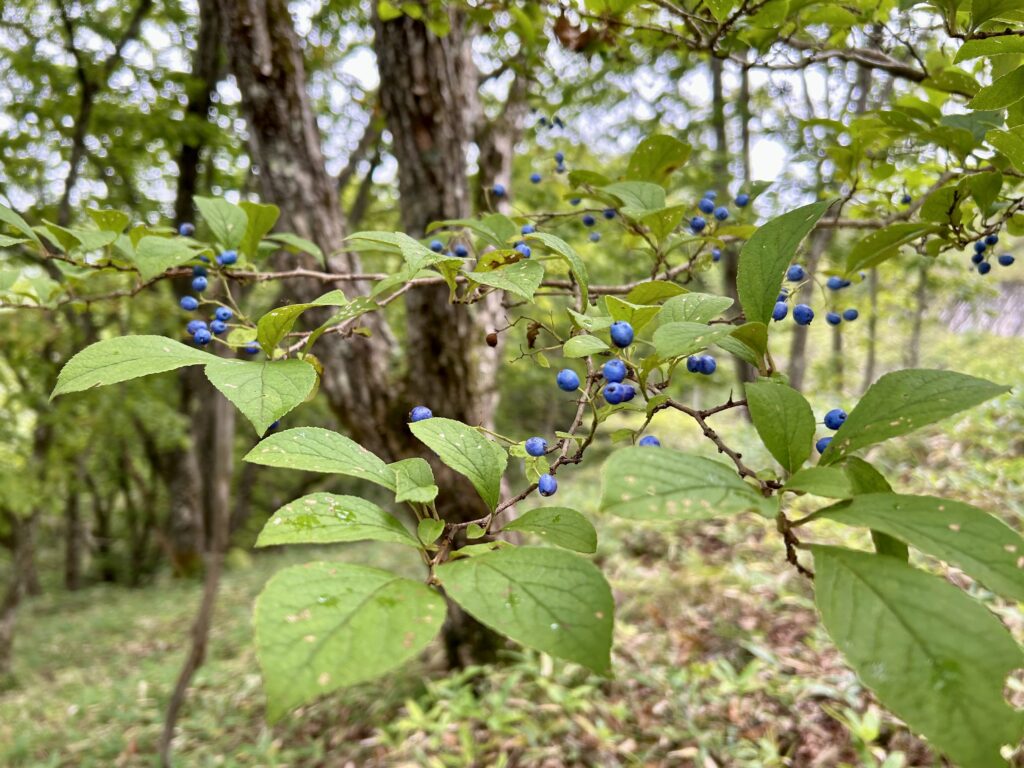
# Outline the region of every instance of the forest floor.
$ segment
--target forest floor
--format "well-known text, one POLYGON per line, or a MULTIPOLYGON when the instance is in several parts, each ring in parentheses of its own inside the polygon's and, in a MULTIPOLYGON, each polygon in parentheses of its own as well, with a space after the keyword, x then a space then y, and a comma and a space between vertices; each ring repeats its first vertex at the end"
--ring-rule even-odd
MULTIPOLYGON (((559 504, 578 508, 596 521, 601 539, 596 559, 614 587, 617 607, 613 679, 599 679, 577 666, 511 647, 503 664, 445 676, 438 644, 416 662, 379 681, 343 691, 268 726, 252 639, 250 606, 268 576, 283 565, 315 559, 339 559, 418 572, 406 550, 379 545, 248 553, 236 549, 224 580, 207 664, 197 673, 174 744, 180 766, 541 766, 811 767, 944 765, 860 687, 817 622, 809 583, 788 565, 771 522, 752 516, 688 523, 639 525, 596 515, 597 466, 593 465, 560 476, 559 504)), ((191 617, 200 595, 196 584, 161 578, 143 589, 94 586, 80 593, 55 592, 30 601, 22 615, 15 655, 20 687, 0 695, 0 765, 32 767, 152 766, 164 706, 184 654, 191 617)), ((1019 529, 1024 508, 1024 398, 1018 394, 872 454, 898 491, 952 495, 1000 513, 1019 529)), ((702 450, 699 436, 687 424, 663 425, 658 432, 668 445, 702 450)), ((987 601, 1021 639, 1024 623, 1019 609, 987 601)), ((824 529, 817 539, 868 546, 845 529, 824 529)), ((751 429, 739 421, 725 421, 727 431, 751 429)))

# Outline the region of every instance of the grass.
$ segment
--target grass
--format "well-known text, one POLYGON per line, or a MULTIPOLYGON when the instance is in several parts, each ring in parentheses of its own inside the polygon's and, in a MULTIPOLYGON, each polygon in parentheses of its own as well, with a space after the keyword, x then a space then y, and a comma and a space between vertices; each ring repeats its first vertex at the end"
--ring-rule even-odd
MULTIPOLYGON (((445 675, 439 647, 381 681, 340 692, 271 726, 264 721, 260 678, 252 646, 251 605, 262 584, 278 567, 311 559, 341 559, 417 572, 417 564, 405 550, 380 545, 233 554, 221 593, 208 661, 196 677, 174 743, 180 766, 669 766, 767 768, 774 766, 939 766, 943 764, 861 688, 817 623, 809 585, 787 565, 771 523, 752 517, 684 524, 636 525, 596 515, 597 462, 560 474, 559 504, 576 507, 597 521, 601 543, 596 557, 614 587, 617 609, 613 679, 602 679, 545 656, 510 646, 504 664, 445 675)), ((139 590, 98 586, 79 593, 54 592, 31 602, 22 614, 16 651, 17 688, 0 695, 0 766, 29 767, 152 766, 164 707, 184 654, 191 617, 200 596, 196 584, 165 579, 139 590)), ((900 491, 952 495, 997 512, 1019 529, 1024 499, 1023 401, 1019 393, 973 411, 968 417, 870 451, 900 491)), ((668 446, 707 452, 709 447, 688 423, 664 415, 656 430, 668 446)), ((978 348, 977 374, 995 377, 1006 350, 978 348)), ((737 445, 754 445, 750 426, 723 415, 719 424, 737 445)), ((991 604, 1019 637, 1024 636, 1021 614, 1013 605, 991 604)), ((826 533, 863 546, 864 538, 837 528, 826 533)), ((753 450, 744 457, 753 466, 767 466, 768 457, 753 450)), ((814 402, 817 413, 834 404, 814 402)))

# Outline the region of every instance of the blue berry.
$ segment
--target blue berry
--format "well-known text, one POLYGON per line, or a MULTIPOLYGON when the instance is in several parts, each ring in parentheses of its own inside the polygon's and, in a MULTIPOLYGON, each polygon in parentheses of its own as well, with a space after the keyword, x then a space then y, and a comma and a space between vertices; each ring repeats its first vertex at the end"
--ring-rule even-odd
POLYGON ((642 447, 660 447, 661 445, 660 440, 655 436, 651 435, 647 435, 640 439, 638 445, 642 447))
POLYGON ((849 322, 855 321, 859 317, 859 313, 857 309, 853 308, 848 308, 842 313, 843 319, 849 322))
POLYGON ((983 253, 987 247, 984 241, 980 240, 974 243, 974 249, 976 253, 983 253))
POLYGON ((912 197, 908 194, 905 193, 901 198, 901 203, 904 205, 909 205, 912 201, 912 197))
POLYGON ((545 474, 540 477, 538 481, 538 487, 540 495, 546 497, 554 495, 557 490, 557 480, 552 474, 545 474))
POLYGON ((693 232, 697 233, 703 230, 706 225, 706 220, 700 216, 696 216, 691 219, 690 223, 690 227, 693 232))
POLYGON ((601 233, 595 231, 590 232, 588 237, 590 241, 595 243, 601 241, 601 233))
POLYGON ((225 322, 229 321, 233 317, 233 313, 230 308, 223 306, 219 306, 215 311, 215 318, 220 321, 225 322))
POLYGON ((784 301, 778 301, 773 308, 772 316, 773 320, 778 321, 784 320, 788 313, 788 304, 784 301))
POLYGON ((714 209, 714 215, 717 220, 722 221, 726 220, 729 215, 728 210, 725 206, 720 206, 714 209))
POLYGON ((702 375, 711 375, 717 370, 717 363, 714 357, 707 355, 700 356, 699 365, 699 370, 702 375))
POLYGON ((635 396, 636 392, 635 388, 631 385, 627 384, 621 384, 622 392, 622 402, 628 402, 632 400, 635 396))
POLYGON ((533 173, 530 177, 530 181, 534 184, 540 183, 542 179, 541 175, 538 173, 533 173))
POLYGON ((605 378, 608 382, 619 383, 625 379, 627 374, 627 367, 620 359, 613 359, 605 363, 602 368, 602 372, 605 378))
POLYGON ((709 190, 704 193, 703 197, 709 199, 713 201, 717 199, 717 191, 709 190))
POLYGON ((207 323, 202 320, 197 319, 189 321, 186 328, 187 333, 194 336, 199 330, 207 328, 207 323))
POLYGON ((735 204, 739 207, 746 207, 750 200, 749 194, 741 193, 735 199, 735 204))
POLYGON ((228 266, 236 263, 238 257, 237 252, 233 250, 223 252, 217 256, 217 263, 223 266, 228 266))
POLYGON ((194 277, 207 277, 208 273, 205 267, 197 265, 193 267, 192 273, 194 277))
POLYGON ((1003 254, 998 257, 998 263, 1002 266, 1007 267, 1013 264, 1015 260, 1014 256, 1007 254, 1003 254))
POLYGON ((971 262, 977 265, 981 263, 985 260, 985 256, 983 252, 975 252, 971 257, 971 262))
POLYGON ((623 321, 617 321, 612 323, 610 330, 610 335, 612 340, 615 345, 621 348, 625 348, 631 344, 634 338, 634 331, 630 323, 623 321))
POLYGON ((192 296, 183 296, 179 301, 179 306, 186 311, 194 311, 198 308, 199 304, 198 300, 192 296))
POLYGON ((602 214, 604 218, 610 220, 615 218, 616 214, 616 209, 608 208, 603 210, 602 214))
POLYGON ((267 429, 267 431, 263 434, 269 434, 275 431, 279 428, 280 424, 280 420, 275 420, 267 429))
POLYGON ((581 198, 571 198, 569 202, 573 206, 577 206, 581 203, 581 198))
POLYGON ((979 273, 983 275, 991 271, 992 265, 988 262, 982 262, 977 268, 979 273))
POLYGON ((558 164, 555 169, 556 173, 560 174, 565 173, 566 169, 566 167, 562 164, 558 164))
POLYGON ((794 264, 787 269, 786 277, 789 281, 796 282, 804 280, 806 276, 806 272, 802 266, 798 264, 794 264))
POLYGON ((195 228, 193 224, 187 222, 180 225, 178 231, 181 236, 190 237, 195 234, 195 228))
POLYGON ((442 252, 444 248, 444 245, 441 240, 435 239, 431 241, 429 246, 430 250, 436 253, 442 252))
POLYGON ((557 373, 556 382, 559 388, 565 391, 572 392, 577 390, 580 385, 580 380, 578 374, 571 369, 563 369, 557 373))
POLYGON ((416 422, 432 418, 433 414, 431 410, 424 406, 415 406, 410 412, 408 417, 410 422, 416 422))
POLYGON ((602 391, 602 395, 608 404, 612 405, 616 405, 622 402, 624 398, 624 385, 613 382, 605 385, 602 391))
POLYGON ((212 339, 212 334, 207 328, 198 329, 193 335, 193 339, 196 344, 200 346, 206 346, 212 339))
POLYGON ((827 312, 826 315, 826 321, 829 325, 836 326, 840 324, 842 320, 842 318, 840 314, 833 312, 827 312))
POLYGON ((714 201, 706 197, 701 199, 698 205, 700 211, 705 214, 712 214, 715 209, 714 201))
POLYGON ((495 184, 492 188, 492 193, 497 197, 504 197, 506 193, 505 187, 501 184, 495 184))
POLYGON ((525 236, 536 232, 536 228, 531 224, 527 224, 522 226, 521 230, 521 234, 525 236))
POLYGON ((521 254, 523 258, 530 258, 532 254, 532 250, 526 243, 520 242, 515 245, 515 250, 521 254))
POLYGON ((198 293, 205 291, 208 285, 208 281, 206 277, 198 276, 200 277, 194 277, 191 285, 193 290, 198 293))
POLYGON ((453 251, 456 257, 464 258, 467 257, 469 253, 468 249, 465 245, 460 243, 460 244, 455 245, 453 251))
POLYGON ((830 276, 826 282, 827 288, 831 290, 841 290, 844 286, 844 281, 840 277, 836 276, 830 276))
POLYGON ((258 354, 260 351, 260 345, 256 342, 251 342, 243 349, 247 354, 252 355, 258 354))
POLYGON ((596 220, 593 216, 589 214, 585 214, 582 218, 582 222, 585 226, 590 227, 594 226, 596 224, 596 220))
POLYGON ((210 324, 210 330, 216 335, 223 334, 227 330, 227 326, 225 322, 218 320, 213 320, 210 324))
POLYGON ((823 454, 828 447, 831 442, 833 438, 831 436, 823 437, 816 442, 815 447, 819 454, 823 454))
POLYGON ((688 371, 692 373, 700 373, 700 356, 692 355, 687 358, 686 365, 688 371))
POLYGON ((815 316, 812 308, 805 304, 798 304, 793 309, 793 317, 795 322, 799 325, 805 326, 810 324, 815 316))
POLYGON ((720 248, 714 247, 711 252, 713 262, 719 262, 722 256, 722 252, 720 248))
POLYGON ((995 234, 990 234, 984 238, 984 241, 987 246, 995 246, 998 242, 998 236, 995 234))
POLYGON ((561 151, 557 151, 554 156, 554 159, 557 164, 561 164, 564 163, 565 157, 564 153, 561 151))
POLYGON ((535 457, 543 456, 547 450, 547 443, 545 439, 541 437, 531 437, 525 441, 525 449, 528 455, 535 457))
POLYGON ((843 409, 832 409, 824 416, 824 423, 827 428, 833 430, 838 430, 846 420, 847 414, 843 409))

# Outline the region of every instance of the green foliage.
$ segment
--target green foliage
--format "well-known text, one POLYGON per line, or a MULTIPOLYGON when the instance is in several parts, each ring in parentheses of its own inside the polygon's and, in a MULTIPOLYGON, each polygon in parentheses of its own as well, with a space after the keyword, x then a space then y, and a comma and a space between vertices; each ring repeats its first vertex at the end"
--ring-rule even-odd
POLYGON ((315 493, 295 500, 277 510, 270 518, 259 535, 255 546, 269 546, 294 543, 317 544, 370 540, 381 541, 417 546, 417 542, 394 516, 372 503, 361 498, 327 493, 315 493))
POLYGON ((748 408, 752 420, 765 446, 789 474, 797 472, 810 455, 815 431, 814 416, 810 406, 800 393, 784 384, 768 381, 747 383, 745 390, 748 408))
POLYGON ((586 554, 595 553, 597 546, 597 534, 593 526, 587 518, 575 510, 563 507, 541 507, 527 511, 506 525, 503 530, 525 532, 536 534, 552 544, 586 554))
POLYGON ((436 417, 411 424, 410 428, 415 436, 434 452, 447 465, 469 479, 488 507, 493 510, 497 507, 500 495, 500 484, 507 462, 507 453, 497 445, 486 438, 477 430, 453 420, 436 417))

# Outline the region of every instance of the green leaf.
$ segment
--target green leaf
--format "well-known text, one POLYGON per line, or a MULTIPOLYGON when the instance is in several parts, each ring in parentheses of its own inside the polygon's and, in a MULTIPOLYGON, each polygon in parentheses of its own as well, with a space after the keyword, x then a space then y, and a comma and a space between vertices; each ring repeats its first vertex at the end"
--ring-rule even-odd
POLYGON ((410 428, 414 435, 435 453, 448 466, 469 479, 489 508, 494 511, 500 497, 500 482, 507 463, 507 455, 503 449, 482 435, 479 431, 460 422, 439 417, 435 417, 410 424, 410 428))
POLYGON ((712 14, 716 21, 720 23, 725 21, 729 16, 734 6, 734 0, 704 0, 704 2, 712 14))
POLYGON ((365 479, 392 491, 396 489, 395 474, 381 459, 349 438, 327 429, 312 427, 301 427, 275 433, 261 440, 243 459, 248 462, 267 466, 343 475, 365 479))
POLYGON ((219 359, 212 355, 163 336, 139 335, 116 337, 96 342, 77 353, 64 365, 59 374, 56 385, 50 397, 112 384, 153 374, 175 370, 185 366, 208 363, 219 359))
POLYGON ((1021 21, 1020 11, 1022 10, 1020 0, 972 0, 971 7, 971 28, 976 29, 988 21, 999 18, 1021 21), (1017 15, 1009 15, 1014 11, 1017 15))
POLYGON ((42 247, 42 243, 37 235, 30 225, 15 211, 1 204, 0 205, 0 222, 5 223, 18 233, 24 235, 37 245, 42 247))
POLYGON ((941 579, 911 567, 894 558, 829 547, 814 546, 816 603, 830 636, 864 682, 882 702, 914 730, 922 733, 940 750, 966 768, 998 768, 1006 765, 999 755, 1000 745, 1018 743, 1024 718, 1008 706, 1002 695, 1006 676, 1024 662, 1020 649, 997 619, 980 604, 941 579))
POLYGON ((475 282, 497 288, 513 294, 527 301, 531 301, 544 277, 544 268, 540 262, 528 259, 523 259, 508 266, 490 271, 479 271, 467 272, 466 276, 475 282))
POLYGON ((789 212, 770 221, 758 229, 742 247, 739 256, 737 280, 738 295, 747 320, 768 324, 788 266, 793 262, 799 245, 833 203, 827 200, 814 203, 789 212))
POLYGON ((730 335, 720 338, 715 342, 718 346, 760 370, 763 365, 768 343, 768 329, 764 324, 757 322, 749 322, 733 329, 730 335))
POLYGON ((773 457, 790 473, 796 472, 810 455, 816 429, 814 416, 810 405, 800 393, 786 384, 765 380, 746 383, 745 389, 749 412, 757 432, 773 457))
POLYGON ((691 147, 678 139, 667 135, 654 135, 646 138, 637 146, 630 158, 626 173, 627 179, 660 184, 685 164, 691 153, 691 147))
POLYGON ((641 217, 653 211, 659 210, 665 206, 665 191, 660 185, 644 182, 633 181, 629 182, 620 182, 602 187, 602 191, 612 195, 621 201, 624 206, 622 214, 632 217, 641 217))
POLYGON ((967 179, 967 186, 980 211, 985 215, 990 212, 998 196, 1003 184, 1003 174, 998 172, 988 172, 970 175, 967 179))
POLYGON ((982 379, 950 371, 923 369, 910 369, 885 374, 869 388, 837 432, 820 460, 821 464, 829 464, 858 449, 909 433, 923 426, 934 423, 1009 391, 1010 388, 982 379))
POLYGON ((544 244, 548 249, 562 257, 569 265, 570 271, 580 288, 583 307, 587 306, 589 299, 589 272, 583 260, 570 245, 560 238, 550 234, 536 231, 527 237, 527 241, 538 241, 544 244))
POLYGON ((604 300, 605 306, 610 316, 613 321, 625 321, 631 324, 635 332, 639 333, 647 325, 660 313, 661 307, 654 305, 641 306, 611 295, 605 295, 604 300))
POLYGON ((875 231, 859 239, 847 256, 846 271, 852 273, 878 264, 896 255, 901 247, 938 230, 938 225, 922 222, 900 222, 875 231))
POLYGON ((418 546, 416 541, 402 524, 392 515, 371 502, 357 497, 327 493, 315 493, 300 498, 280 508, 271 516, 258 536, 255 546, 259 547, 298 543, 305 544, 320 544, 372 540, 418 546))
POLYGON ((958 567, 993 591, 1018 602, 1024 601, 1024 570, 1018 564, 1024 556, 1024 538, 996 517, 968 504, 936 497, 876 493, 858 496, 815 513, 814 518, 823 517, 850 526, 864 526, 893 536, 926 553, 958 567))
POLYGON ((395 472, 396 488, 396 503, 409 502, 423 504, 430 504, 437 496, 439 490, 435 482, 432 470, 428 462, 421 458, 416 457, 395 462, 388 466, 395 472))
POLYGON ((1024 98, 1024 65, 997 79, 990 85, 981 89, 967 105, 971 110, 993 110, 1005 108, 1024 98))
POLYGON ((1006 157, 1017 170, 1024 172, 1024 126, 1019 126, 1010 130, 1005 131, 997 130, 989 131, 986 135, 986 140, 997 150, 1006 157))
POLYGON ((691 455, 665 448, 651 448, 635 446, 615 451, 606 462, 602 471, 602 491, 600 509, 629 519, 682 520, 703 519, 748 511, 763 512, 766 501, 757 489, 743 481, 732 467, 710 459, 691 455))
POLYGON ((705 349, 722 338, 730 335, 733 330, 733 326, 723 325, 713 328, 703 323, 687 322, 672 322, 660 326, 653 335, 653 340, 657 354, 662 360, 689 355, 705 349))
POLYGON ((297 253, 307 253, 312 255, 318 259, 322 264, 326 264, 326 260, 322 251, 314 242, 290 233, 275 233, 268 236, 266 239, 283 244, 289 251, 297 253))
POLYGON ((518 531, 538 534, 551 544, 583 553, 595 553, 597 545, 597 533, 590 521, 576 510, 562 507, 541 507, 526 512, 502 528, 506 531, 518 531))
POLYGON ((257 338, 262 348, 270 356, 277 346, 291 331, 299 316, 304 312, 314 307, 331 306, 345 306, 349 303, 342 290, 334 290, 308 303, 294 304, 272 309, 261 317, 257 325, 257 338))
POLYGON ((423 584, 381 570, 335 562, 316 562, 283 569, 272 577, 256 601, 254 620, 257 652, 268 702, 267 716, 272 722, 293 707, 313 701, 330 691, 379 677, 418 655, 437 634, 445 621, 446 605, 439 593, 423 584))
POLYGON ((606 351, 609 349, 608 344, 596 336, 589 334, 581 334, 570 338, 563 344, 563 356, 567 358, 580 358, 606 351))
POLYGON ((259 435, 263 435, 273 423, 306 400, 317 384, 318 378, 314 367, 303 360, 291 359, 263 361, 249 361, 222 359, 218 358, 206 366, 205 373, 209 381, 240 410, 253 425, 259 435))
POLYGON ((124 212, 112 209, 97 209, 91 208, 86 210, 90 217, 95 223, 100 230, 112 231, 118 234, 123 232, 130 222, 130 217, 124 212))
POLYGON ((250 202, 242 202, 239 207, 245 212, 247 222, 245 231, 241 241, 239 251, 251 260, 257 256, 260 243, 271 230, 278 220, 281 211, 276 205, 262 204, 250 202))
MULTIPOLYGON (((871 464, 857 457, 847 457, 842 463, 845 472, 850 481, 853 496, 872 493, 889 493, 893 490, 888 482, 871 464)), ((871 537, 877 553, 899 558, 905 562, 909 562, 909 549, 905 543, 883 532, 871 529, 871 537)))
POLYGON ((675 205, 649 212, 643 215, 640 221, 644 226, 648 227, 658 241, 664 241, 679 225, 685 214, 693 208, 689 205, 675 205))
POLYGON ((654 280, 640 283, 633 288, 625 297, 627 301, 641 305, 648 305, 663 301, 688 292, 685 288, 677 284, 666 281, 654 280))
POLYGON ((791 476, 785 484, 783 490, 798 493, 804 493, 820 497, 841 499, 848 498, 853 494, 850 479, 844 471, 835 467, 825 467, 814 466, 801 469, 791 476))
POLYGON ((659 322, 663 324, 685 321, 695 323, 706 323, 718 317, 732 306, 734 302, 731 298, 701 293, 684 293, 668 300, 664 304, 659 317, 659 322))
POLYGON ((425 518, 419 521, 417 528, 417 534, 421 542, 425 545, 429 545, 436 541, 443 532, 445 525, 444 521, 431 518, 425 518))
POLYGON ((614 604, 611 591, 601 572, 588 560, 564 550, 530 547, 503 549, 441 565, 436 570, 439 581, 452 599, 480 622, 528 647, 581 664, 600 674, 606 673, 610 666, 614 604))
POLYGON ((246 232, 248 224, 248 218, 245 212, 241 208, 222 199, 196 196, 194 201, 204 220, 210 229, 216 241, 223 247, 227 249, 234 249, 239 247, 246 232))
POLYGON ((139 242, 136 248, 135 263, 143 280, 150 280, 162 274, 169 269, 186 263, 196 258, 198 254, 181 239, 156 236, 145 236, 139 242))
MULTIPOLYGON (((957 63, 976 58, 1012 54, 1024 54, 1024 37, 1014 36, 1002 36, 996 37, 966 41, 957 52, 953 63, 957 63)), ((1017 0, 1008 0, 1008 2, 1017 2, 1017 0)))

